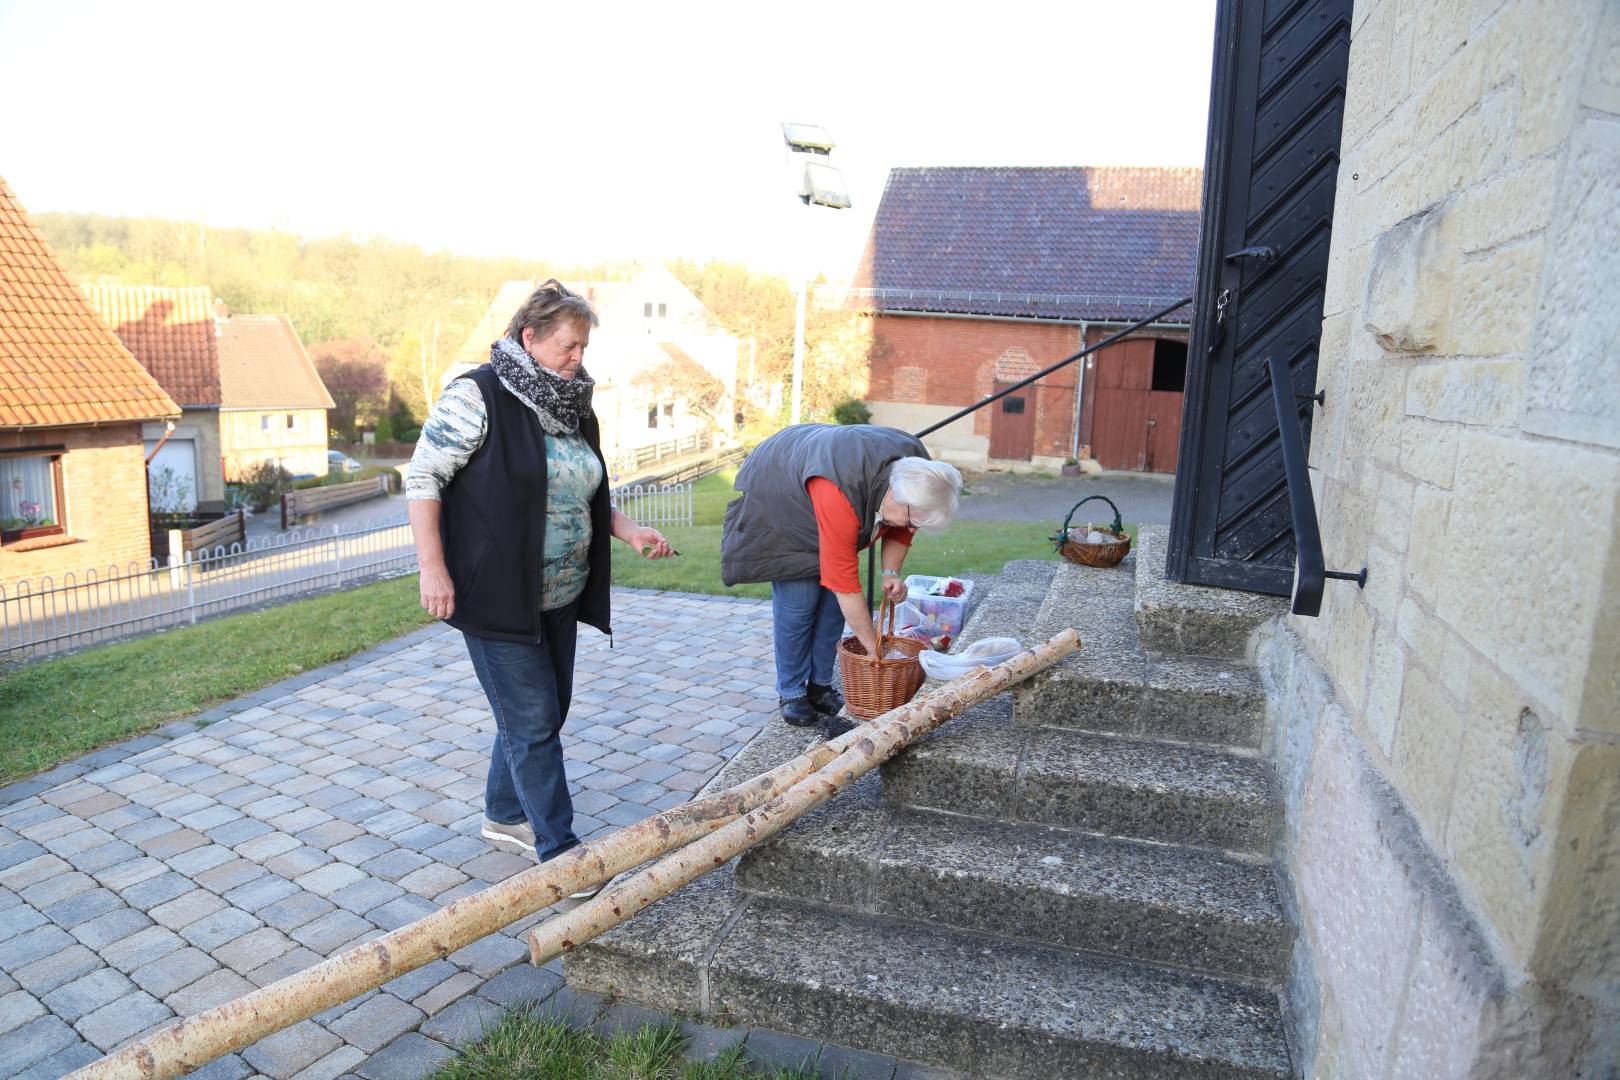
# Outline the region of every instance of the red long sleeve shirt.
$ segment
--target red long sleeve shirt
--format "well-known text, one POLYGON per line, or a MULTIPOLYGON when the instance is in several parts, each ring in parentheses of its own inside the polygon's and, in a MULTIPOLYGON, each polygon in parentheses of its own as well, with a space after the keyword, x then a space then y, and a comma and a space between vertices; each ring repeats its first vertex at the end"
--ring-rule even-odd
MULTIPOLYGON (((819 542, 820 584, 834 592, 857 593, 861 591, 857 557, 860 523, 853 506, 833 481, 822 477, 814 477, 807 484, 818 526, 819 542)), ((879 538, 909 546, 914 535, 913 529, 881 526, 874 535, 874 542, 879 538)))

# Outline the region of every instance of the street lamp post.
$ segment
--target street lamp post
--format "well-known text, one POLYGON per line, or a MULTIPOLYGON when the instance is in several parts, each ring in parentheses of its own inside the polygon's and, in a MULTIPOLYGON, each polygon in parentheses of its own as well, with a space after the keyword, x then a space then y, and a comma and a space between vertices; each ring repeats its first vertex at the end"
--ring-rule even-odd
MULTIPOLYGON (((851 204, 841 171, 829 162, 835 144, 827 130, 815 125, 782 121, 780 126, 786 146, 790 183, 794 193, 806 206, 818 205, 836 209, 848 209, 851 204)), ((796 282, 795 325, 791 397, 791 423, 801 423, 806 311, 809 276, 808 268, 801 268, 796 282)))

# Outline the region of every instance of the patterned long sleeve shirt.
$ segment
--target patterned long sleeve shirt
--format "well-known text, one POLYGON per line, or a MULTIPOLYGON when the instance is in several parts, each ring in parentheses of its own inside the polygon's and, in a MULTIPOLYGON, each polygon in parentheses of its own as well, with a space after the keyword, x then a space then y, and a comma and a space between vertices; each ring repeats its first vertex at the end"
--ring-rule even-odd
MULTIPOLYGON (((589 572, 588 557, 591 535, 589 500, 604 479, 601 464, 580 434, 565 436, 546 436, 548 480, 547 516, 542 563, 542 610, 549 610, 569 603, 582 592, 589 572)), ((441 491, 485 441, 489 424, 481 391, 469 380, 457 380, 450 384, 433 407, 423 427, 407 473, 405 488, 407 499, 441 500, 441 491)))

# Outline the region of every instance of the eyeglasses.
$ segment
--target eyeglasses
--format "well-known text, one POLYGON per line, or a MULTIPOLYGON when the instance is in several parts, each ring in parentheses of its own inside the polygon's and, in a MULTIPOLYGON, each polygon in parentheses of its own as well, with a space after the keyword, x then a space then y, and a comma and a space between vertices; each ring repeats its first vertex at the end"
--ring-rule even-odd
POLYGON ((885 518, 881 509, 877 513, 877 525, 898 528, 916 528, 912 523, 912 509, 908 504, 896 503, 906 510, 906 518, 904 522, 896 522, 890 521, 885 518))

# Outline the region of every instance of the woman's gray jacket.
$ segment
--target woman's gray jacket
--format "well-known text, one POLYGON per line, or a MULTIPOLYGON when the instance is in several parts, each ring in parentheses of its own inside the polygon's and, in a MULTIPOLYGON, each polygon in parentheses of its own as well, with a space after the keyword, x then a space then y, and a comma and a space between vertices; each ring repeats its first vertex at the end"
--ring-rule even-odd
POLYGON ((920 440, 900 430, 881 426, 808 424, 789 427, 769 437, 751 452, 739 472, 734 487, 743 493, 728 505, 724 521, 721 554, 722 581, 727 585, 820 577, 819 536, 814 510, 806 486, 810 479, 822 476, 837 485, 856 512, 860 527, 858 549, 870 544, 893 462, 903 457, 929 457, 920 440))

